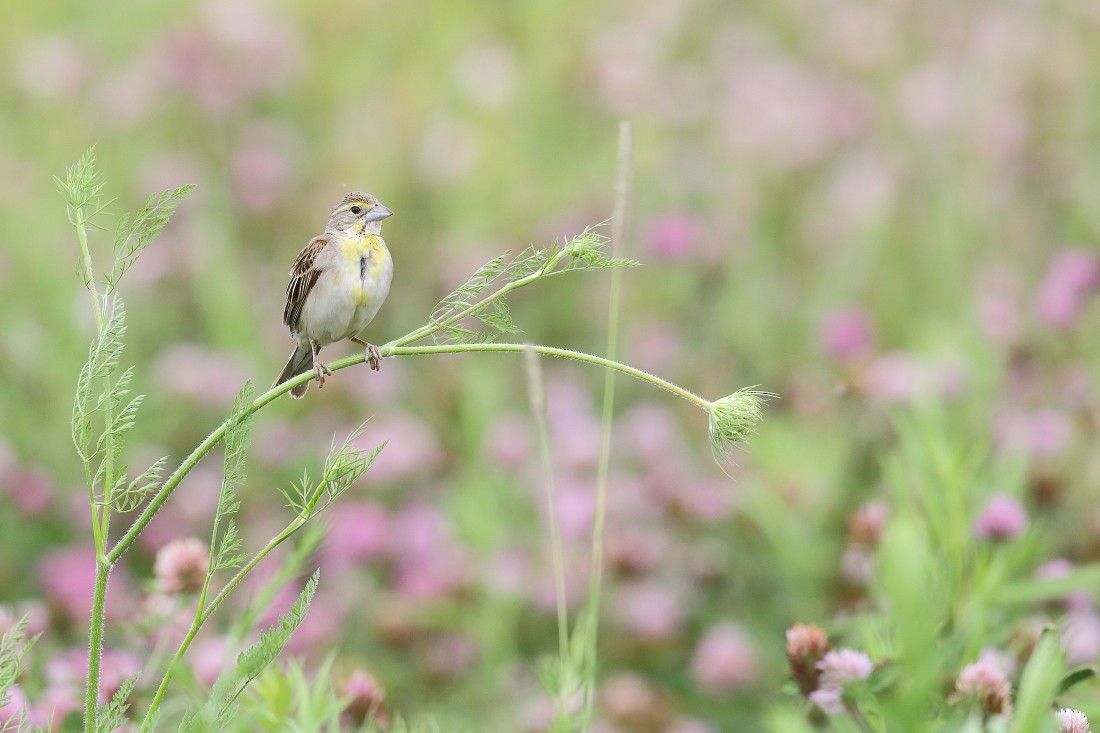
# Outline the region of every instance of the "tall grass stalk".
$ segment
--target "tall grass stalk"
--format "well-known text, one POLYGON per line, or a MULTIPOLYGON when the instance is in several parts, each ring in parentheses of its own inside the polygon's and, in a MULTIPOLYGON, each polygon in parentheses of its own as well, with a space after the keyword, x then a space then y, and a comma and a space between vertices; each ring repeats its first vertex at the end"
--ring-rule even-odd
MULTIPOLYGON (((547 414, 544 382, 538 354, 531 348, 524 352, 525 369, 529 399, 538 437, 541 466, 545 491, 555 588, 559 646, 559 657, 564 669, 569 650, 569 634, 564 573, 564 558, 555 497, 554 480, 550 444, 547 427, 547 414)), ((561 694, 558 701, 559 713, 565 712, 570 702, 561 694)), ((567 689, 563 684, 559 691, 567 689)))
MULTIPOLYGON (((588 607, 591 621, 584 658, 585 694, 584 729, 588 730, 592 724, 596 687, 596 667, 602 583, 603 545, 612 424, 615 396, 615 370, 607 369, 605 375, 601 422, 601 442, 597 469, 596 502, 592 528, 590 584, 588 607)), ((615 183, 615 201, 611 224, 612 230, 609 246, 610 256, 620 255, 624 250, 630 199, 633 146, 632 128, 629 122, 621 120, 619 130, 618 162, 615 183)), ((620 306, 621 268, 611 272, 608 300, 608 322, 605 352, 608 359, 615 360, 617 352, 620 306)))

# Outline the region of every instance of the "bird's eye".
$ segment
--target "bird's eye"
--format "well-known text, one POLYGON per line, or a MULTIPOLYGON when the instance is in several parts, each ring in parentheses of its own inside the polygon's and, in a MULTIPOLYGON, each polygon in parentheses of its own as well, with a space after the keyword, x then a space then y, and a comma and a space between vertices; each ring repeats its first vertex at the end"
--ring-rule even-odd
POLYGON ((357 205, 352 207, 351 208, 350 210, 353 214, 358 215, 362 213, 362 209, 360 206, 357 205))

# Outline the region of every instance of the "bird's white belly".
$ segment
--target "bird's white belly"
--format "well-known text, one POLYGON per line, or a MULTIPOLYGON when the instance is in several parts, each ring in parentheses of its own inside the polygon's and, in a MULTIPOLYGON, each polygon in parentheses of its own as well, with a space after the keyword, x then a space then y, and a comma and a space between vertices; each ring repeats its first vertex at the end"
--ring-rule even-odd
POLYGON ((349 253, 340 253, 333 265, 322 272, 303 306, 297 335, 299 343, 306 347, 311 339, 324 345, 345 339, 357 334, 372 321, 387 296, 392 278, 392 260, 384 249, 372 255, 353 256, 349 253), (378 257, 382 260, 376 263, 373 257, 378 257))

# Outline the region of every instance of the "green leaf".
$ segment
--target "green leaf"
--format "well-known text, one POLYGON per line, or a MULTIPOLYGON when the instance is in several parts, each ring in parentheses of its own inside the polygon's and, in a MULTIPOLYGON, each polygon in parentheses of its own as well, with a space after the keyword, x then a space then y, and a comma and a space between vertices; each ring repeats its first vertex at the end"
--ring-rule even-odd
POLYGON ((1049 726, 1050 711, 1064 671, 1064 661, 1059 647, 1057 635, 1051 627, 1042 632, 1038 643, 1022 673, 1019 690, 1017 697, 1016 733, 1045 733, 1049 726))
POLYGON ((1053 578, 1026 578, 1007 584, 997 594, 998 599, 1005 603, 1024 604, 1029 605, 1040 602, 1058 599, 1081 591, 1100 587, 1100 562, 1075 567, 1063 575, 1053 578))
POLYGON ((1093 678, 1097 676, 1097 667, 1090 665, 1085 666, 1080 666, 1068 671, 1062 678, 1057 686, 1056 695, 1062 695, 1076 685, 1093 678))
POLYGON ((111 733, 124 725, 127 721, 126 715, 129 705, 127 701, 135 685, 139 675, 134 675, 124 681, 108 703, 99 707, 96 717, 95 733, 111 733))

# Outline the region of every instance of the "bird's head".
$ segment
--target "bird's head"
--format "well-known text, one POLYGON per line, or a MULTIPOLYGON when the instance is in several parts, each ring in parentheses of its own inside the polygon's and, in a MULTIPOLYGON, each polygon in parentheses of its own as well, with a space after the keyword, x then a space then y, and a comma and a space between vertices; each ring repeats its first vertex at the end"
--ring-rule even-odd
POLYGON ((381 221, 392 215, 392 211, 378 201, 373 195, 360 192, 350 192, 332 209, 326 227, 326 232, 337 232, 351 230, 375 234, 379 234, 381 230, 381 221))

